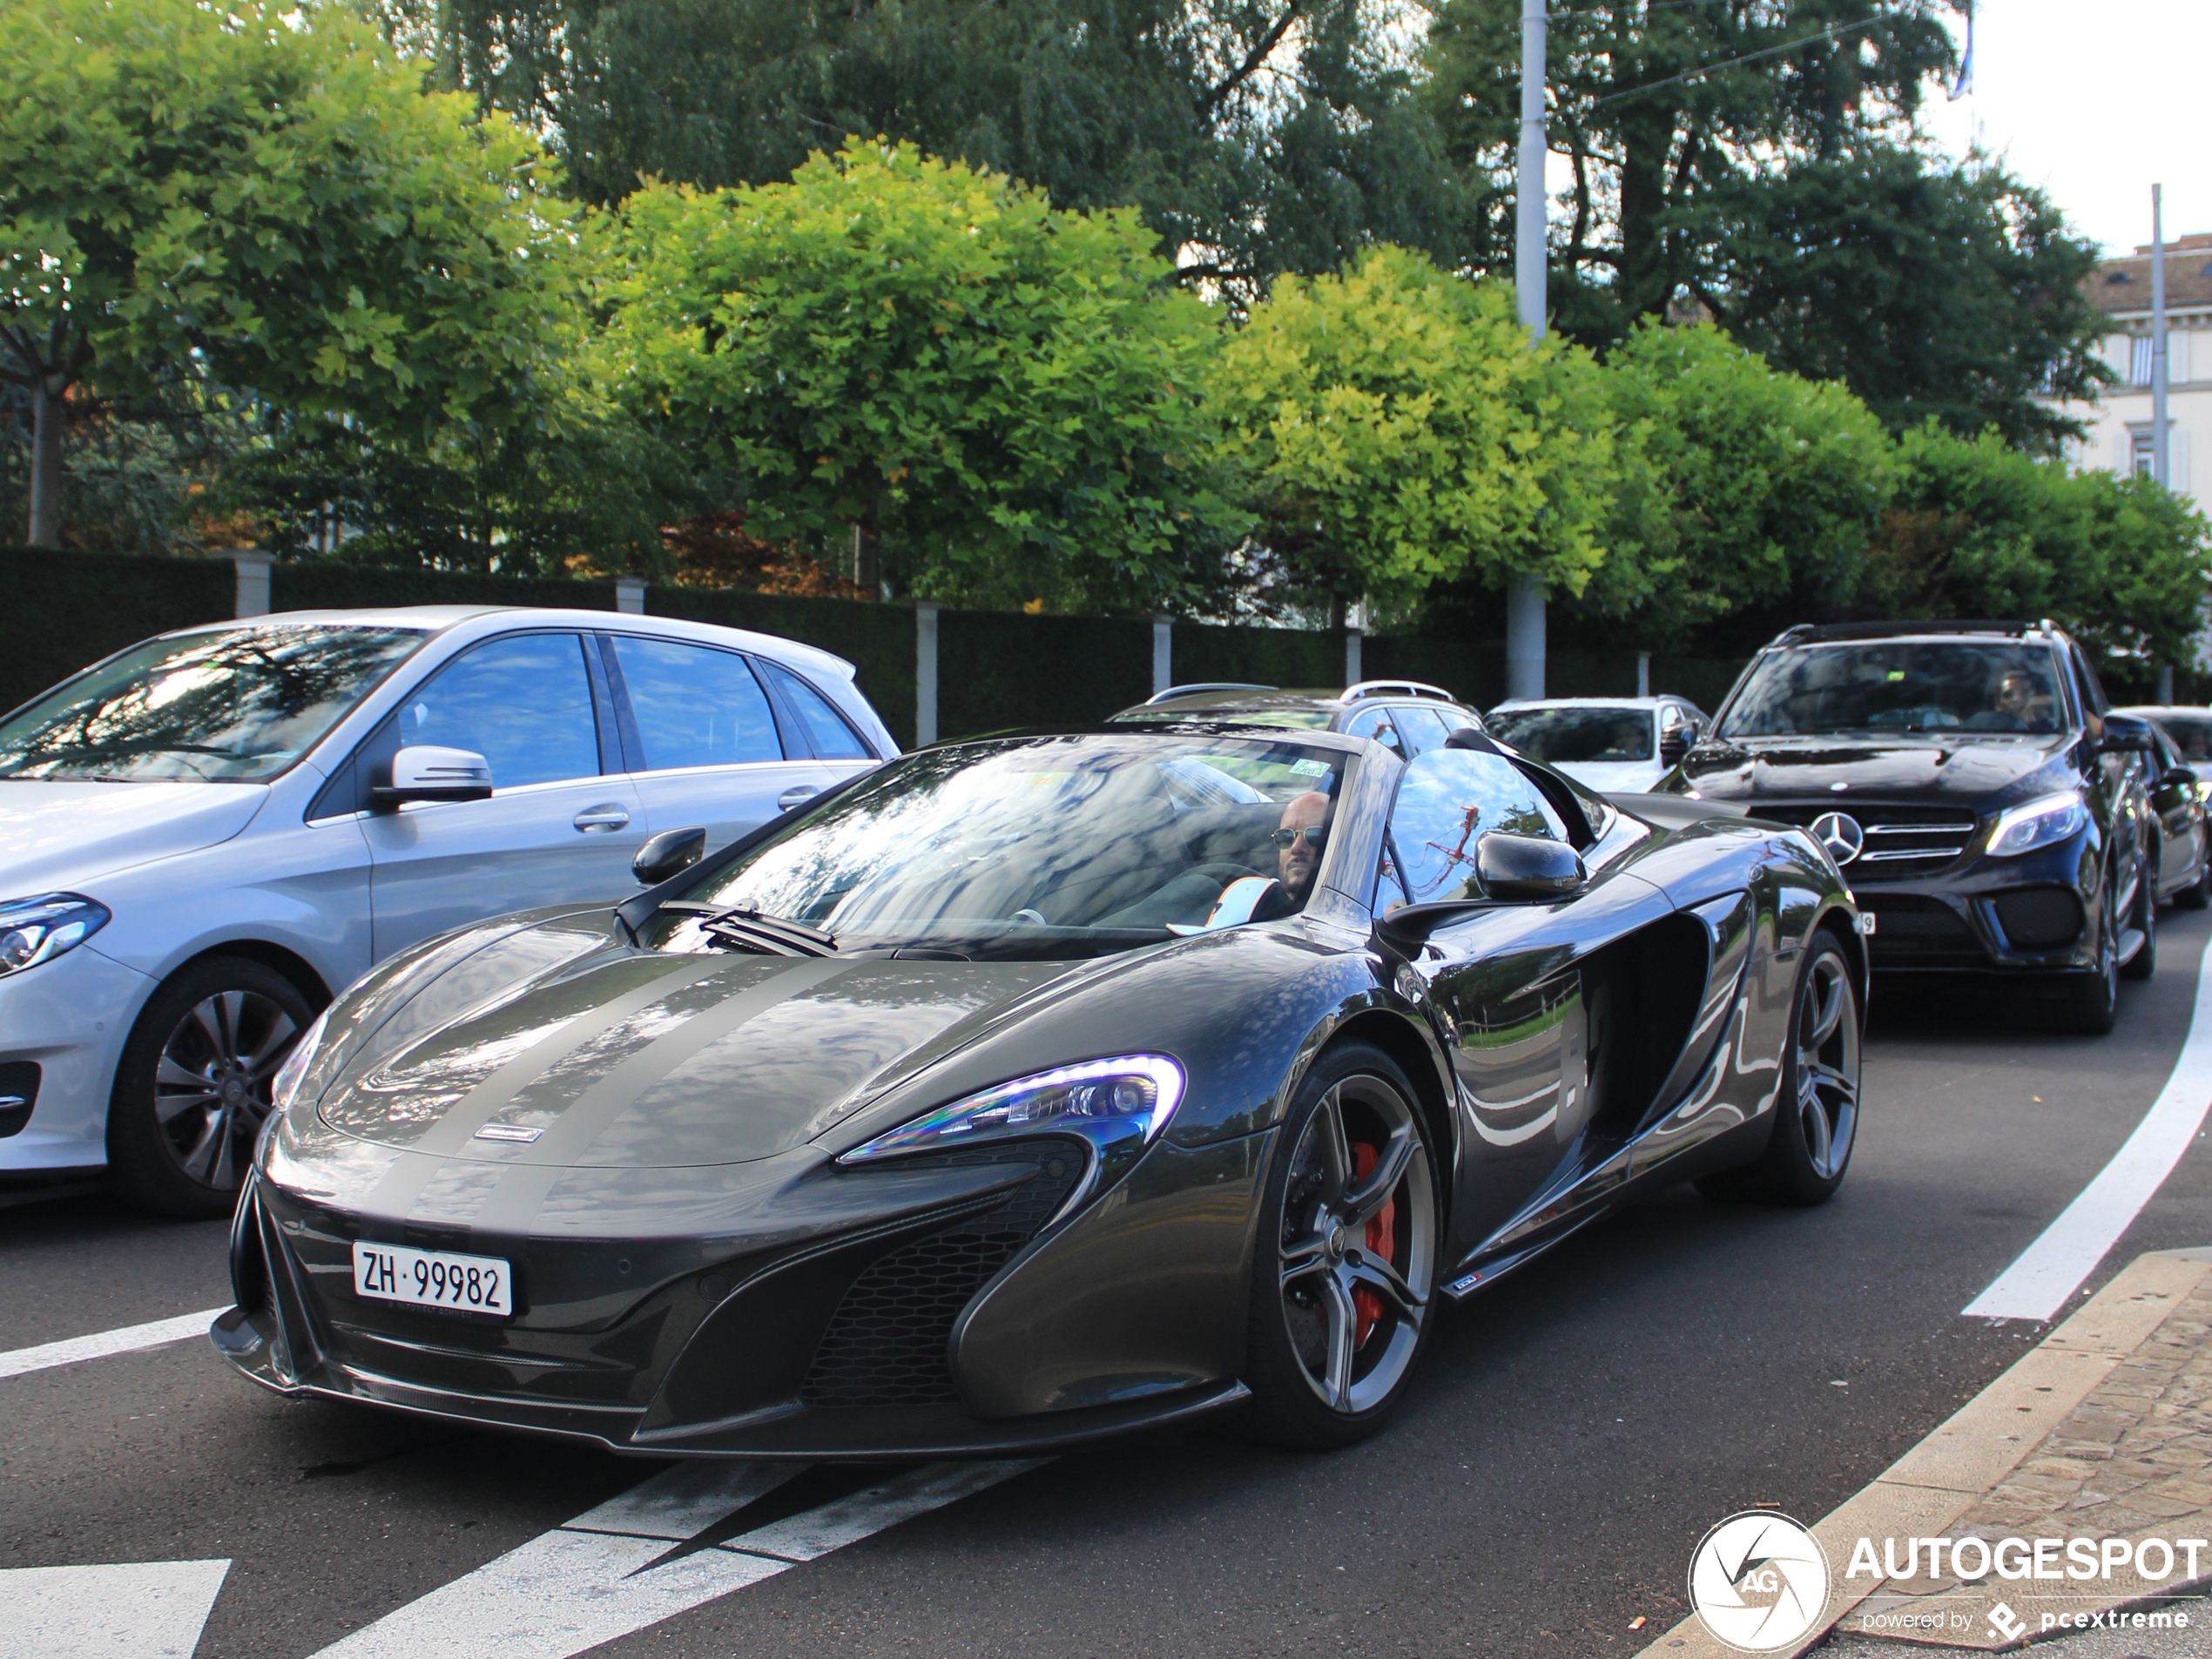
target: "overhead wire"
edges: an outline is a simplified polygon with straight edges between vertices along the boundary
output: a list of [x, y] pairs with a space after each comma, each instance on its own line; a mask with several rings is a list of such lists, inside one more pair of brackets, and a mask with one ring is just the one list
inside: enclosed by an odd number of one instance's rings
[[1900, 12], [1885, 12], [1853, 23], [1832, 25], [1815, 34], [1789, 43], [1710, 64], [1594, 100], [1588, 107], [1596, 107], [1640, 96], [1736, 66], [1784, 54], [1905, 15]]

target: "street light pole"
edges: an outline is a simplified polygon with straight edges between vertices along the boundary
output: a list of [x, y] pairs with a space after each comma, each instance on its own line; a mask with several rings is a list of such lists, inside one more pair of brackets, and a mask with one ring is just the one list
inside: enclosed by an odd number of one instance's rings
[[2152, 300], [2152, 469], [2154, 480], [2163, 488], [2168, 483], [2168, 341], [2164, 247], [2162, 237], [2162, 185], [2153, 184]]
[[[1522, 57], [1517, 179], [1515, 267], [1517, 315], [1534, 340], [1542, 339], [1546, 319], [1546, 133], [1545, 99], [1546, 0], [1522, 0]], [[1524, 577], [1510, 576], [1507, 586], [1507, 688], [1509, 698], [1541, 698], [1544, 694], [1546, 660], [1546, 607], [1542, 590]]]

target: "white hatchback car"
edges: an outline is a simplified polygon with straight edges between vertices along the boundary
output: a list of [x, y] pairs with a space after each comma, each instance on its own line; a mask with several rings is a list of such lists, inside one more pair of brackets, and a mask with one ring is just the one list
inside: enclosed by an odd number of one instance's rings
[[1492, 710], [1487, 718], [1489, 732], [1499, 740], [1600, 792], [1648, 792], [1680, 759], [1709, 722], [1703, 711], [1677, 696], [1622, 698], [1510, 699]]
[[658, 833], [704, 829], [650, 848], [669, 872], [899, 750], [842, 659], [793, 641], [678, 620], [595, 611], [443, 607], [280, 614], [171, 633], [114, 655], [0, 720], [0, 1177], [102, 1169], [132, 1202], [174, 1214], [218, 1215], [229, 1207], [287, 1051], [319, 1008], [377, 961], [427, 935], [504, 911], [634, 893], [640, 846]]

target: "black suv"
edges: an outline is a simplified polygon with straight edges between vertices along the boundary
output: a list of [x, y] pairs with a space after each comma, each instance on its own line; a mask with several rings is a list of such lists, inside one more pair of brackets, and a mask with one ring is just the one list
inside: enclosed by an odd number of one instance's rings
[[2049, 623], [1896, 623], [1792, 627], [1760, 651], [1737, 682], [1707, 732], [1657, 788], [1810, 829], [1856, 892], [1876, 972], [2047, 975], [2066, 997], [2069, 1024], [2096, 1035], [2111, 1030], [2119, 976], [2148, 977], [2155, 966], [2159, 841], [2144, 775], [2155, 751], [2148, 723], [2114, 711], [2079, 647]]

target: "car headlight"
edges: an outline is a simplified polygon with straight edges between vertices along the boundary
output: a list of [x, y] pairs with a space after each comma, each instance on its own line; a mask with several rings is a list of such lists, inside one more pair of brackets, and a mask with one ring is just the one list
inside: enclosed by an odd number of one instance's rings
[[111, 919], [111, 913], [95, 900], [72, 894], [51, 894], [0, 903], [0, 976], [19, 972], [67, 952], [95, 934]]
[[276, 1074], [272, 1082], [273, 1119], [289, 1110], [306, 1074], [313, 1063], [328, 1017], [327, 1008], [304, 1032]]
[[2088, 815], [2078, 796], [2071, 793], [2050, 795], [2008, 810], [1997, 818], [1986, 850], [1991, 856], [2015, 856], [2067, 840], [2087, 826]]
[[1134, 1153], [1156, 1137], [1170, 1121], [1184, 1093], [1184, 1076], [1176, 1062], [1163, 1055], [1135, 1055], [1103, 1059], [1069, 1066], [1003, 1083], [935, 1109], [840, 1156], [839, 1163], [850, 1165], [912, 1153], [948, 1150], [975, 1143], [1046, 1133], [1074, 1135], [1090, 1142], [1102, 1156]]

